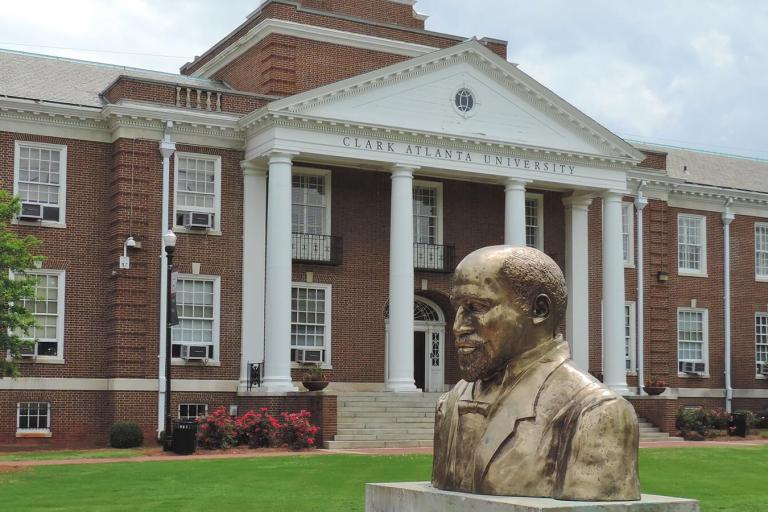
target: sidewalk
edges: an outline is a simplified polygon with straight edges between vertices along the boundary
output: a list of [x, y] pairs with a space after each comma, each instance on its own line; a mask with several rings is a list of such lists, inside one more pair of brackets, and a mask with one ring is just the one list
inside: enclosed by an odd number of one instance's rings
[[[89, 458], [43, 460], [0, 461], [0, 471], [18, 469], [34, 466], [43, 466], [81, 464], [92, 464], [130, 462], [151, 462], [246, 458], [274, 457], [291, 456], [317, 456], [338, 454], [375, 455], [404, 455], [415, 454], [432, 455], [432, 448], [395, 448], [341, 449], [329, 450], [323, 449], [299, 451], [291, 451], [280, 449], [238, 449], [222, 452], [200, 451], [194, 455], [187, 456], [171, 454], [162, 451], [158, 448], [155, 454], [131, 457]], [[721, 447], [750, 447], [768, 445], [768, 439], [750, 439], [741, 440], [689, 442], [683, 441], [644, 441], [640, 443], [640, 448], [698, 448]]]

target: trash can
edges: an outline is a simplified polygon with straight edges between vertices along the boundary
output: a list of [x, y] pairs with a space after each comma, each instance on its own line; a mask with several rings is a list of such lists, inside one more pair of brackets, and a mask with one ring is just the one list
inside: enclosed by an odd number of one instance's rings
[[729, 420], [728, 427], [729, 434], [735, 436], [746, 437], [747, 433], [747, 417], [745, 413], [736, 412], [732, 414]]
[[196, 449], [197, 422], [193, 420], [182, 420], [174, 423], [172, 442], [172, 451], [177, 454], [186, 455], [193, 454]]

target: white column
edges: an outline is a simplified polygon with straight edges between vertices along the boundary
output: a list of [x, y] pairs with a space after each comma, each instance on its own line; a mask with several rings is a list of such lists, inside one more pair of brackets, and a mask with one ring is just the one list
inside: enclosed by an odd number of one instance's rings
[[624, 267], [622, 236], [622, 193], [607, 190], [603, 195], [603, 249], [602, 254], [603, 276], [603, 366], [604, 384], [619, 394], [629, 394], [626, 379], [625, 346], [624, 330], [625, 326], [624, 312], [625, 304]]
[[505, 188], [505, 208], [504, 245], [526, 246], [525, 217], [525, 189], [526, 181], [511, 178], [507, 180]]
[[566, 319], [566, 337], [570, 345], [574, 364], [580, 369], [585, 372], [589, 370], [589, 316], [588, 241], [588, 213], [592, 198], [588, 196], [570, 196], [564, 198], [566, 222], [566, 278], [568, 294], [568, 305]]
[[297, 391], [296, 387], [292, 385], [290, 354], [290, 323], [292, 268], [291, 208], [292, 204], [291, 193], [292, 154], [279, 152], [269, 154], [269, 172], [267, 214], [265, 329], [265, 370], [262, 388], [268, 391]]
[[644, 377], [644, 313], [645, 309], [644, 302], [644, 243], [643, 220], [643, 210], [648, 204], [648, 198], [642, 195], [642, 185], [638, 190], [638, 194], [634, 202], [636, 210], [637, 250], [637, 267], [636, 271], [637, 279], [637, 298], [635, 311], [636, 319], [636, 355], [637, 377], [637, 391], [638, 395], [643, 395]]
[[266, 170], [258, 167], [251, 161], [242, 161], [241, 166], [243, 173], [243, 246], [242, 291], [241, 364], [239, 391], [246, 391], [249, 374], [248, 363], [261, 363], [264, 359], [264, 314], [266, 247], [267, 177]]
[[160, 303], [159, 346], [158, 393], [158, 422], [157, 431], [158, 435], [165, 430], [166, 413], [165, 409], [166, 371], [166, 358], [171, 355], [166, 353], [167, 297], [167, 263], [163, 235], [173, 226], [169, 223], [170, 187], [170, 158], [177, 148], [171, 138], [172, 122], [168, 121], [164, 133], [164, 137], [159, 146], [159, 151], [162, 157], [161, 224], [159, 232], [160, 248], [160, 286], [159, 291]]
[[388, 361], [388, 372], [386, 386], [388, 390], [398, 392], [417, 391], [414, 381], [413, 353], [414, 349], [413, 339], [414, 335], [413, 310], [414, 299], [413, 220], [413, 198], [412, 185], [414, 168], [402, 166], [394, 166], [392, 173], [390, 243], [390, 302], [389, 306], [390, 318], [389, 346], [387, 351]]

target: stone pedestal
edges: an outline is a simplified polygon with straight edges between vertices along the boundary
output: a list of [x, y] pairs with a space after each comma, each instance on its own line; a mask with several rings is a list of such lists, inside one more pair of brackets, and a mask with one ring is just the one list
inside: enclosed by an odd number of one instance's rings
[[366, 512], [551, 512], [700, 512], [697, 500], [643, 494], [640, 501], [609, 502], [579, 502], [563, 501], [546, 498], [503, 497], [453, 492], [435, 489], [429, 482], [413, 482], [409, 483], [366, 484]]

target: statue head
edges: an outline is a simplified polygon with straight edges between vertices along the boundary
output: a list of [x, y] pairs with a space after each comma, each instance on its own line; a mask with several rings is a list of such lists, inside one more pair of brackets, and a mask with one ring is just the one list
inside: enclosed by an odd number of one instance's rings
[[540, 251], [529, 247], [491, 246], [474, 251], [463, 259], [456, 268], [451, 298], [457, 313], [453, 328], [458, 357], [460, 375], [465, 381], [490, 380], [513, 359], [539, 344], [554, 337], [565, 313], [567, 301], [566, 284], [561, 270], [552, 259]]

